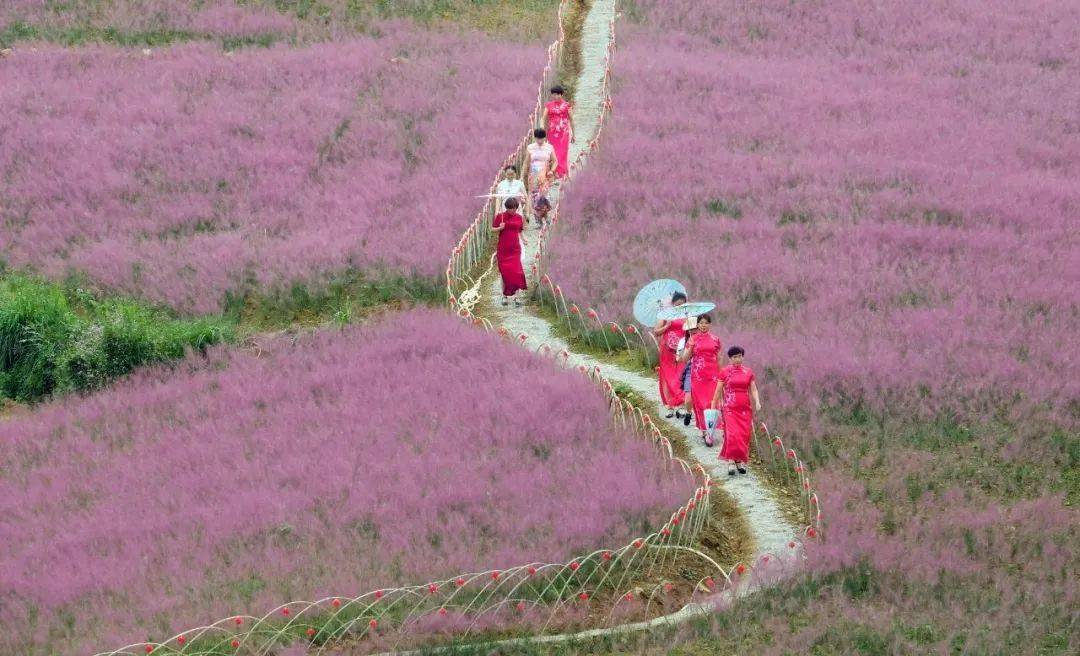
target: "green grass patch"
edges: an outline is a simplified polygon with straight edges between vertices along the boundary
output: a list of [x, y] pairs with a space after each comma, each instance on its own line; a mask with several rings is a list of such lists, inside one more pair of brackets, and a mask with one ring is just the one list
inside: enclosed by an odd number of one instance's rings
[[92, 390], [142, 365], [179, 359], [191, 350], [201, 350], [234, 337], [234, 327], [220, 318], [180, 319], [135, 301], [119, 298], [99, 299], [83, 290], [20, 275], [12, 275], [0, 281], [0, 395], [22, 402], [36, 401], [57, 393]]
[[439, 305], [445, 302], [445, 290], [438, 280], [414, 276], [403, 276], [389, 272], [373, 273], [348, 269], [325, 282], [311, 285], [298, 283], [278, 290], [226, 295], [225, 316], [242, 327], [244, 332], [316, 325], [327, 323], [349, 324], [374, 310], [394, 305], [411, 304]]
[[104, 44], [128, 48], [149, 48], [169, 46], [178, 43], [193, 41], [219, 41], [223, 49], [228, 51], [248, 47], [268, 47], [284, 37], [280, 35], [268, 33], [236, 37], [164, 27], [145, 30], [126, 30], [111, 26], [98, 26], [87, 24], [59, 27], [39, 25], [16, 21], [5, 26], [0, 32], [0, 47], [9, 47], [17, 42], [42, 41], [59, 44], [69, 48], [91, 44]]
[[36, 402], [57, 394], [95, 390], [141, 366], [178, 360], [191, 352], [203, 352], [215, 343], [236, 342], [246, 336], [265, 331], [354, 323], [389, 307], [443, 303], [445, 293], [435, 280], [384, 273], [380, 275], [346, 271], [319, 285], [296, 284], [282, 290], [227, 296], [223, 313], [202, 318], [181, 317], [170, 311], [135, 299], [91, 293], [85, 280], [75, 277], [63, 282], [51, 282], [26, 273], [0, 273], [0, 397], [24, 403]]

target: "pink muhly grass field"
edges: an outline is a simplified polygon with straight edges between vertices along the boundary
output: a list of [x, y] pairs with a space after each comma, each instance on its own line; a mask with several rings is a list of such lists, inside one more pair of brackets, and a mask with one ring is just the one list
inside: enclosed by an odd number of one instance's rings
[[282, 38], [294, 36], [302, 26], [293, 18], [267, 7], [241, 6], [230, 0], [140, 0], [134, 1], [70, 0], [63, 2], [49, 2], [42, 0], [6, 0], [0, 10], [0, 28], [16, 22], [47, 30], [59, 31], [90, 26], [112, 29], [120, 33], [147, 33], [157, 31], [167, 31], [187, 34], [194, 38], [223, 37], [249, 37], [267, 35]]
[[419, 583], [463, 572], [561, 560], [599, 547], [620, 545], [658, 525], [692, 493], [692, 481], [669, 470], [647, 441], [614, 428], [603, 396], [588, 380], [440, 313], [417, 309], [369, 327], [270, 340], [254, 352], [221, 348], [172, 369], [145, 371], [93, 396], [54, 403], [2, 425], [0, 494], [0, 652], [76, 654], [159, 637], [235, 614], [262, 614], [281, 602]]
[[449, 250], [471, 220], [496, 166], [520, 138], [534, 97], [536, 77], [545, 60], [541, 47], [494, 42], [476, 34], [424, 33], [399, 24], [385, 24], [381, 36], [294, 48], [247, 49], [227, 54], [211, 44], [188, 44], [151, 52], [99, 47], [66, 50], [49, 46], [17, 51], [0, 66], [0, 258], [17, 267], [31, 267], [53, 278], [81, 273], [97, 286], [165, 304], [187, 314], [219, 311], [227, 294], [284, 289], [295, 283], [314, 284], [350, 268], [370, 276], [437, 278]]
[[[1031, 413], [1058, 423], [1075, 420], [1080, 387], [1077, 364], [1080, 292], [1080, 112], [1080, 62], [1080, 12], [1074, 3], [1048, 2], [1024, 11], [1004, 2], [936, 2], [937, 13], [914, 12], [923, 23], [897, 31], [894, 23], [913, 20], [907, 7], [852, 1], [828, 8], [774, 2], [758, 8], [767, 36], [750, 37], [740, 2], [689, 13], [717, 26], [719, 44], [680, 32], [631, 28], [622, 43], [612, 130], [596, 158], [567, 193], [565, 230], [552, 241], [550, 275], [577, 302], [599, 304], [613, 318], [629, 316], [633, 295], [647, 280], [664, 277], [680, 278], [696, 297], [716, 301], [721, 338], [748, 347], [751, 361], [775, 371], [770, 396], [774, 405], [844, 400], [932, 415], [940, 411]], [[666, 25], [695, 27], [696, 20], [675, 21], [685, 3], [658, 3], [651, 17]]]
[[680, 278], [697, 298], [717, 302], [716, 329], [726, 345], [744, 345], [762, 391], [765, 420], [810, 460], [825, 519], [825, 541], [808, 540], [808, 573], [762, 601], [740, 601], [717, 632], [734, 643], [761, 646], [761, 653], [1075, 653], [1075, 609], [1080, 599], [1075, 503], [1080, 500], [1080, 230], [1080, 9], [1075, 2], [937, 1], [915, 5], [850, 0], [830, 3], [645, 1], [632, 14], [641, 23], [621, 31], [612, 121], [598, 154], [567, 191], [559, 229], [550, 245], [550, 275], [572, 301], [597, 305], [609, 319], [627, 318], [637, 289], [652, 278]]

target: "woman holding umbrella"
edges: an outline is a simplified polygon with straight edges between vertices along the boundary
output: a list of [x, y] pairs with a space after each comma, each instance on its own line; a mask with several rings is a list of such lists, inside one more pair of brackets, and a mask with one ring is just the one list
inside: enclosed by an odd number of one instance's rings
[[[659, 340], [659, 362], [658, 373], [660, 397], [667, 410], [666, 418], [681, 417], [682, 413], [680, 408], [684, 403], [685, 395], [682, 389], [683, 367], [678, 361], [677, 356], [678, 345], [684, 333], [684, 319], [665, 320], [660, 318], [652, 332]], [[678, 307], [686, 303], [687, 295], [681, 292], [675, 292], [671, 299], [671, 307]]]
[[702, 431], [702, 438], [707, 446], [713, 446], [713, 441], [707, 430], [704, 411], [713, 400], [720, 372], [720, 362], [722, 345], [720, 339], [711, 332], [712, 316], [707, 313], [697, 317], [697, 329], [688, 342], [680, 360], [685, 361], [689, 360], [691, 369], [691, 396], [696, 426]]
[[722, 412], [724, 428], [724, 444], [719, 457], [729, 461], [728, 475], [734, 475], [737, 470], [741, 475], [747, 472], [745, 466], [748, 461], [749, 446], [753, 422], [753, 413], [761, 410], [761, 404], [753, 370], [743, 365], [745, 352], [742, 347], [734, 346], [726, 352], [731, 363], [719, 372], [717, 385], [710, 406]]

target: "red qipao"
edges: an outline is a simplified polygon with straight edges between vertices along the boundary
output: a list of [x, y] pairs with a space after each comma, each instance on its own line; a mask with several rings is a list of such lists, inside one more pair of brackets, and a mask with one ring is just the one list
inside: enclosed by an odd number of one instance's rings
[[679, 319], [671, 322], [661, 337], [660, 342], [659, 367], [659, 390], [663, 404], [668, 407], [681, 406], [685, 400], [685, 394], [682, 389], [682, 380], [684, 368], [676, 359], [676, 352], [684, 331], [684, 320]]
[[521, 255], [520, 234], [523, 228], [523, 218], [519, 213], [507, 211], [496, 215], [493, 222], [493, 227], [506, 226], [499, 234], [496, 256], [498, 266], [503, 282], [503, 296], [511, 296], [518, 291], [527, 289], [526, 279], [521, 261]]
[[571, 132], [569, 118], [572, 105], [564, 100], [549, 101], [545, 106], [547, 111], [548, 123], [547, 138], [554, 148], [558, 163], [556, 177], [564, 177], [568, 171], [568, 157]]
[[724, 384], [724, 391], [721, 408], [724, 424], [724, 442], [719, 458], [732, 461], [747, 462], [753, 421], [753, 414], [750, 395], [750, 388], [755, 379], [754, 371], [742, 365], [728, 365], [720, 371], [719, 378]]
[[711, 333], [695, 332], [690, 339], [690, 344], [694, 347], [690, 362], [691, 370], [691, 394], [695, 421], [698, 428], [702, 430], [706, 429], [704, 417], [704, 412], [709, 406], [715, 391], [719, 375], [718, 355], [722, 347], [720, 339]]

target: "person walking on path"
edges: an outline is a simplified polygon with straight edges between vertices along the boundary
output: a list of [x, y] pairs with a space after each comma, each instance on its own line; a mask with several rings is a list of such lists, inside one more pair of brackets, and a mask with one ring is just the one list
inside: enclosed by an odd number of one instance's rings
[[548, 139], [553, 147], [557, 160], [557, 167], [554, 175], [561, 179], [567, 175], [569, 166], [569, 144], [575, 141], [572, 114], [572, 105], [564, 99], [564, 90], [562, 86], [554, 86], [550, 90], [552, 100], [545, 104], [542, 117], [542, 123], [546, 129]]
[[[684, 334], [685, 319], [659, 320], [652, 332], [657, 337], [660, 345], [658, 375], [660, 397], [667, 410], [666, 418], [682, 417], [681, 407], [685, 400], [682, 383], [684, 365], [678, 363], [677, 352], [679, 343]], [[687, 296], [679, 291], [672, 295], [671, 304], [676, 307], [686, 304]]]
[[733, 475], [738, 471], [741, 475], [747, 472], [745, 466], [748, 461], [750, 440], [753, 423], [753, 414], [760, 411], [761, 404], [753, 370], [743, 364], [745, 352], [742, 347], [734, 346], [726, 352], [731, 363], [719, 371], [717, 386], [709, 407], [721, 410], [724, 428], [724, 443], [718, 458], [729, 461], [728, 475]]
[[706, 429], [704, 412], [712, 401], [718, 380], [722, 345], [720, 339], [711, 332], [712, 318], [710, 314], [703, 314], [697, 317], [697, 330], [689, 340], [682, 356], [683, 361], [689, 360], [691, 369], [691, 394], [695, 423], [702, 433], [702, 438], [707, 446], [712, 446], [712, 440]]
[[509, 198], [504, 203], [505, 211], [495, 216], [493, 222], [493, 230], [498, 236], [496, 258], [503, 284], [503, 296], [502, 305], [506, 306], [513, 297], [515, 304], [520, 304], [516, 296], [518, 291], [528, 289], [521, 259], [521, 247], [520, 236], [524, 226], [524, 219], [517, 211], [521, 203], [515, 198]]
[[498, 184], [496, 188], [496, 198], [499, 207], [503, 207], [506, 200], [510, 198], [516, 198], [523, 207], [527, 200], [528, 196], [524, 183], [518, 176], [519, 174], [518, 167], [512, 164], [506, 166], [503, 171], [503, 178]]
[[529, 162], [528, 190], [532, 194], [534, 202], [541, 197], [545, 196], [550, 181], [557, 167], [558, 163], [553, 146], [547, 139], [547, 132], [543, 129], [535, 129], [534, 134], [534, 142], [529, 144], [526, 149]]

